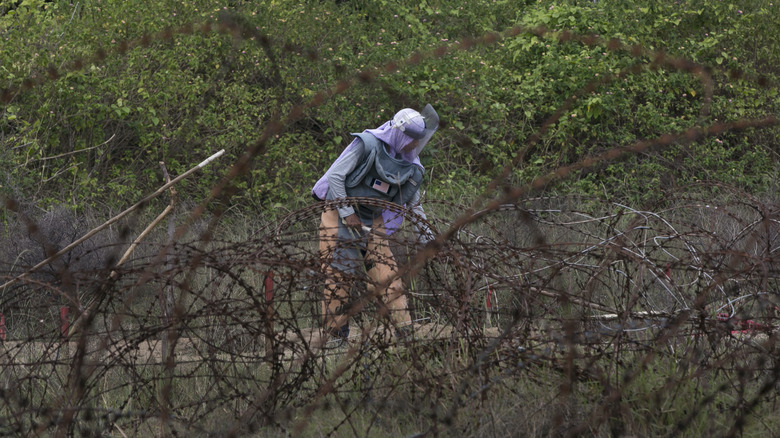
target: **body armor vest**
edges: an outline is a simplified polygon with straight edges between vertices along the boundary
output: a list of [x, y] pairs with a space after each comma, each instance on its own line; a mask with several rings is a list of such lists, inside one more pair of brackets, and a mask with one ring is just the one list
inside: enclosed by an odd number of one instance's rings
[[363, 144], [363, 159], [346, 178], [345, 185], [347, 196], [352, 197], [369, 197], [381, 199], [402, 205], [412, 200], [422, 181], [424, 172], [420, 166], [389, 155], [382, 141], [369, 133], [351, 134], [360, 138]]

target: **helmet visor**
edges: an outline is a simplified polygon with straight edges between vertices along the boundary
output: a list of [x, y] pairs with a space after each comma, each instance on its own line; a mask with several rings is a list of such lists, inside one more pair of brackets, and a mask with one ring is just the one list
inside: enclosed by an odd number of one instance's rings
[[420, 113], [425, 123], [425, 128], [416, 139], [418, 140], [417, 145], [412, 152], [413, 156], [418, 156], [438, 128], [439, 124], [439, 117], [437, 113], [431, 105], [428, 103]]

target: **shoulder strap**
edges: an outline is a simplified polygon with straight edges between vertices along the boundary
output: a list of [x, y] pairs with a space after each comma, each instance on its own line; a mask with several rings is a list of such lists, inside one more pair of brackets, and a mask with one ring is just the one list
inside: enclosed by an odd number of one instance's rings
[[380, 144], [380, 140], [373, 135], [372, 134], [363, 132], [364, 133], [352, 133], [352, 135], [361, 139], [363, 144], [364, 150], [364, 155], [374, 149]]
[[375, 136], [369, 133], [353, 133], [352, 135], [361, 139], [361, 146], [363, 149], [361, 162], [356, 167], [347, 177], [345, 183], [346, 187], [353, 187], [360, 183], [368, 172], [374, 161], [376, 156], [377, 150], [381, 143]]

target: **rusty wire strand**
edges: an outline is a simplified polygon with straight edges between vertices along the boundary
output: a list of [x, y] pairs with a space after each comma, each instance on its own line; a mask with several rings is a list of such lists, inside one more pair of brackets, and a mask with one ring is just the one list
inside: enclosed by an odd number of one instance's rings
[[[382, 421], [378, 411], [388, 404], [401, 412], [429, 403], [430, 419], [416, 430], [431, 436], [453, 428], [460, 416], [489, 414], [488, 396], [506, 388], [516, 394], [523, 379], [554, 392], [548, 400], [527, 415], [546, 421], [555, 433], [569, 435], [603, 431], [631, 405], [626, 398], [654, 367], [672, 364], [686, 370], [683, 376], [662, 375], [658, 389], [641, 395], [650, 407], [688, 379], [723, 379], [675, 423], [676, 431], [686, 433], [723, 393], [739, 399], [727, 434], [737, 434], [755, 411], [770, 408], [776, 400], [777, 367], [764, 363], [773, 359], [777, 323], [778, 207], [734, 190], [734, 202], [715, 205], [681, 191], [676, 204], [659, 212], [597, 200], [538, 196], [549, 183], [628, 155], [749, 128], [765, 129], [778, 125], [776, 117], [712, 124], [608, 150], [490, 198], [535, 140], [531, 138], [480, 197], [469, 206], [441, 203], [428, 224], [441, 231], [433, 242], [420, 248], [408, 228], [425, 221], [410, 211], [365, 198], [356, 201], [395, 209], [407, 219], [405, 228], [388, 238], [400, 266], [397, 275], [407, 283], [415, 322], [413, 339], [395, 340], [392, 324], [378, 316], [382, 305], [376, 292], [387, 284], [369, 284], [363, 276], [342, 276], [356, 298], [345, 313], [358, 334], [337, 348], [321, 330], [320, 300], [327, 273], [323, 272], [317, 245], [318, 215], [341, 204], [329, 201], [303, 208], [237, 242], [215, 237], [222, 215], [218, 212], [190, 242], [184, 238], [214, 200], [225, 201], [233, 194], [232, 182], [246, 174], [274, 136], [328, 99], [361, 82], [377, 79], [372, 69], [345, 78], [271, 122], [189, 217], [170, 244], [143, 244], [135, 257], [110, 277], [108, 268], [68, 273], [79, 286], [74, 296], [55, 281], [33, 276], [1, 296], [9, 338], [0, 347], [0, 432], [73, 433], [77, 425], [105, 435], [115, 428], [145, 434], [161, 423], [165, 434], [186, 433], [248, 435], [263, 426], [301, 435], [336, 406], [344, 417], [323, 429], [327, 434], [367, 432]], [[591, 82], [539, 127], [537, 139], [577, 97], [614, 79], [650, 68], [678, 69], [700, 78], [708, 99], [713, 90], [711, 70], [689, 61], [595, 37], [516, 27], [499, 34], [493, 33], [382, 65], [378, 70], [390, 73], [457, 50], [467, 50], [524, 33], [631, 53], [638, 64], [611, 77]], [[0, 91], [2, 101], [89, 64], [195, 30], [222, 33], [270, 47], [272, 40], [247, 29], [240, 20], [224, 17], [220, 22], [189, 25], [119, 43], [115, 51], [98, 50], [89, 62], [77, 60], [65, 68]], [[61, 295], [78, 304], [89, 298], [94, 305], [77, 336], [68, 338], [43, 322]], [[579, 385], [601, 384], [603, 393], [571, 418], [545, 416], [543, 411], [575, 402]], [[179, 291], [171, 322], [163, 325], [157, 317], [156, 290], [171, 285]], [[502, 303], [496, 314], [499, 327], [486, 326], [488, 292]], [[267, 298], [262, 276], [274, 271], [273, 301]], [[747, 393], [747, 374], [764, 378]], [[108, 246], [91, 250], [103, 257], [118, 250]], [[358, 417], [375, 408], [366, 430]], [[170, 339], [169, 354], [161, 351], [161, 336]], [[14, 278], [16, 265], [8, 267], [4, 278]]]

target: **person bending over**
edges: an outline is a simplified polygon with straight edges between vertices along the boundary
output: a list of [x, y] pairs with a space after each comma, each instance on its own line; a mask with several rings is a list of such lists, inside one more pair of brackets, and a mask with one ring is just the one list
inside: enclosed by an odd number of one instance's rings
[[[397, 266], [386, 237], [400, 225], [402, 217], [397, 213], [378, 206], [364, 203], [349, 203], [336, 209], [327, 209], [321, 216], [319, 248], [324, 270], [327, 275], [322, 307], [325, 328], [331, 336], [346, 340], [349, 334], [348, 311], [349, 293], [342, 274], [358, 275], [365, 271], [374, 285], [386, 285], [383, 290], [374, 292], [381, 299], [380, 314], [391, 318], [399, 335], [412, 325], [402, 280], [396, 275]], [[312, 195], [319, 200], [338, 200], [353, 197], [373, 198], [411, 207], [415, 213], [425, 219], [425, 212], [419, 204], [420, 196], [419, 190], [423, 179], [424, 169], [419, 160], [420, 153], [438, 128], [439, 117], [431, 105], [427, 105], [421, 112], [407, 107], [397, 112], [392, 119], [375, 129], [368, 129], [360, 133], [353, 133], [354, 139], [312, 188]], [[417, 233], [423, 244], [432, 237], [429, 230], [418, 228]]]

